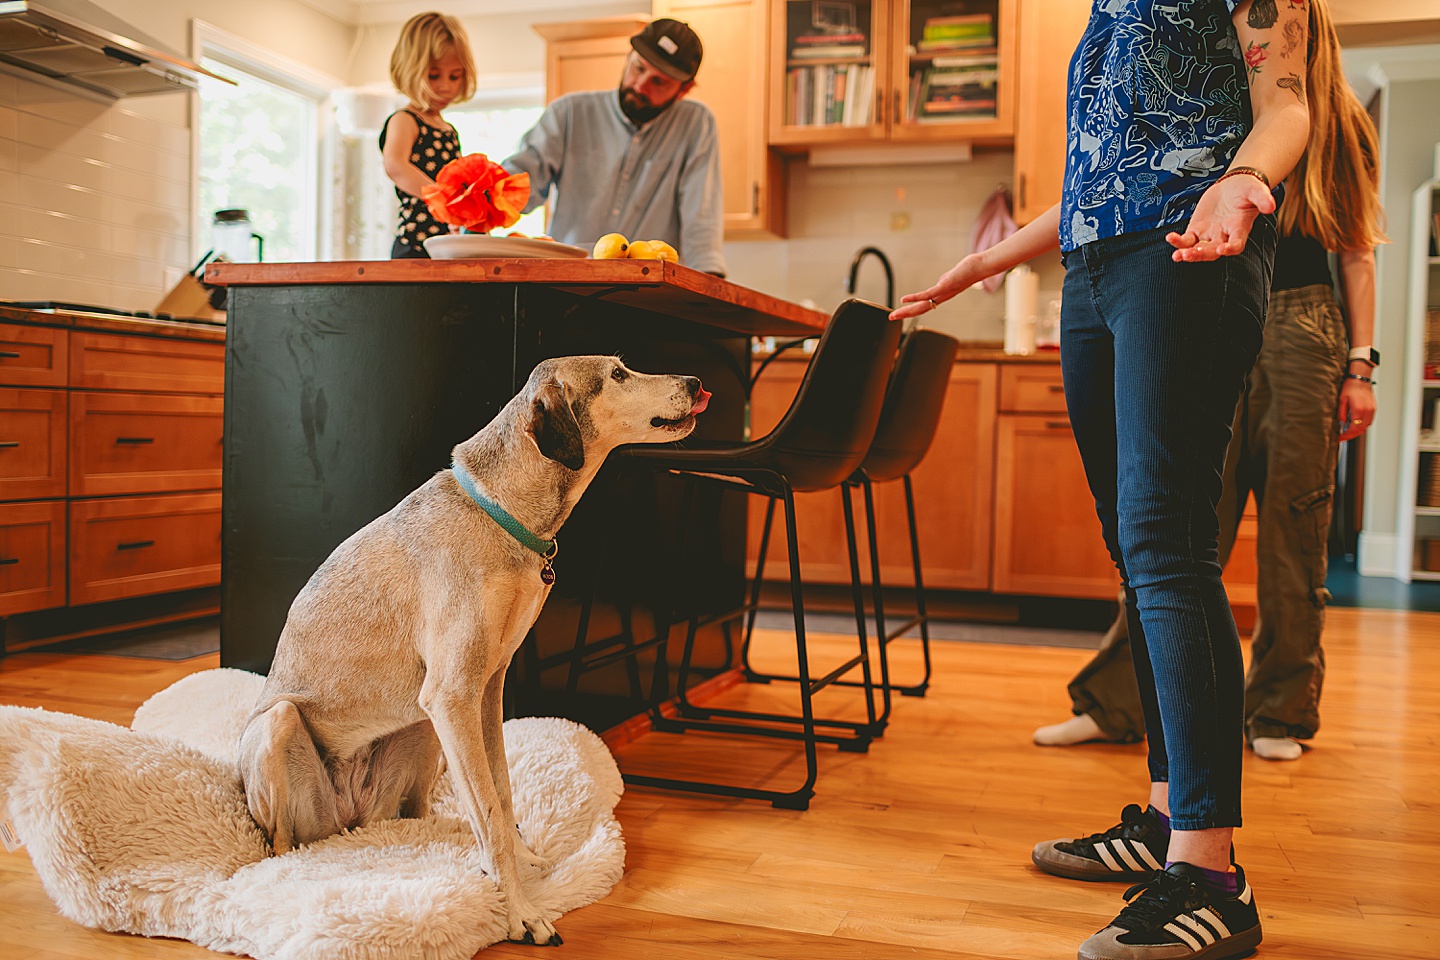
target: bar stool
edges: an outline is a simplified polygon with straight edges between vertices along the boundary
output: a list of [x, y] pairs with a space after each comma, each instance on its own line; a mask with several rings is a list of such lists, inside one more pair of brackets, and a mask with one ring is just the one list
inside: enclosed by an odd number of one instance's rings
[[[864, 751], [877, 731], [876, 686], [871, 673], [853, 515], [846, 514], [857, 620], [858, 654], [818, 679], [811, 674], [804, 622], [804, 608], [793, 494], [840, 487], [859, 468], [871, 446], [901, 334], [901, 323], [889, 320], [887, 309], [864, 301], [848, 300], [838, 308], [820, 339], [789, 410], [770, 434], [754, 442], [669, 448], [636, 445], [615, 451], [631, 465], [664, 471], [686, 478], [680, 522], [687, 531], [698, 485], [738, 490], [767, 498], [784, 506], [796, 643], [799, 715], [703, 707], [685, 698], [696, 636], [702, 626], [737, 622], [749, 614], [754, 599], [733, 610], [703, 616], [665, 610], [653, 639], [636, 644], [630, 638], [584, 665], [598, 665], [654, 647], [657, 651], [650, 709], [652, 728], [664, 732], [706, 731], [802, 741], [807, 771], [803, 783], [789, 791], [625, 773], [626, 783], [740, 798], [764, 799], [781, 808], [807, 809], [817, 777], [817, 743], [832, 743], [849, 750]], [[813, 695], [860, 666], [867, 718], [863, 722], [815, 717]], [[677, 716], [665, 716], [658, 707], [668, 682], [667, 649], [672, 628], [680, 618], [688, 623], [678, 674]], [[677, 567], [684, 570], [687, 543], [682, 545]]]
[[[911, 472], [919, 465], [932, 445], [948, 388], [950, 375], [959, 344], [952, 336], [931, 329], [917, 328], [904, 336], [886, 394], [876, 434], [860, 468], [840, 486], [847, 511], [852, 491], [858, 486], [863, 492], [867, 526], [873, 605], [879, 655], [883, 709], [879, 719], [882, 729], [889, 716], [891, 690], [907, 696], [924, 696], [932, 672], [929, 634]], [[894, 629], [888, 631], [884, 608], [872, 485], [897, 480], [903, 481], [913, 573], [916, 615]], [[889, 676], [888, 647], [892, 641], [919, 627], [924, 667], [920, 680], [907, 685], [893, 683]], [[748, 616], [742, 651], [742, 665], [747, 679], [757, 682], [777, 680], [794, 681], [796, 677], [761, 673], [750, 666], [749, 653], [757, 609], [753, 606]], [[772, 502], [758, 553], [757, 585], [763, 580], [765, 551], [768, 543]], [[861, 681], [841, 680], [836, 685], [861, 686]]]

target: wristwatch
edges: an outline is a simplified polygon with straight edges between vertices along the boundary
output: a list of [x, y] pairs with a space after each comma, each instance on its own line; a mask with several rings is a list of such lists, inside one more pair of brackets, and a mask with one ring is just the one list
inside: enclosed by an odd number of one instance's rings
[[1355, 361], [1357, 360], [1366, 362], [1372, 367], [1378, 367], [1380, 364], [1380, 353], [1372, 346], [1360, 346], [1351, 348], [1348, 355], [1348, 361]]

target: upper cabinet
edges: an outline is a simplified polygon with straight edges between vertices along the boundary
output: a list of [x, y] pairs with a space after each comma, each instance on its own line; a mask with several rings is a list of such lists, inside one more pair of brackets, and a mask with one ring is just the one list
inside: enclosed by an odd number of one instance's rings
[[1019, 14], [1018, 108], [1015, 124], [1015, 218], [1018, 223], [1027, 223], [1060, 200], [1064, 170], [1067, 122], [1065, 111], [1068, 65], [1090, 16], [1091, 0], [1023, 0]]
[[1016, 88], [1017, 0], [856, 0], [850, 3], [821, 0], [771, 0], [770, 143], [787, 147], [880, 141], [1002, 141], [1014, 136]]
[[689, 98], [706, 104], [715, 115], [719, 137], [723, 183], [725, 232], [727, 240], [781, 234], [784, 210], [783, 175], [779, 158], [773, 155], [766, 142], [766, 42], [769, 19], [767, 0], [654, 0], [654, 17], [671, 17], [690, 24], [702, 41], [704, 52], [702, 64]]
[[589, 20], [537, 24], [532, 27], [546, 42], [546, 104], [567, 93], [606, 89], [614, 89], [618, 86], [626, 57], [631, 49], [629, 39], [647, 23], [646, 19], [633, 16], [624, 16]]

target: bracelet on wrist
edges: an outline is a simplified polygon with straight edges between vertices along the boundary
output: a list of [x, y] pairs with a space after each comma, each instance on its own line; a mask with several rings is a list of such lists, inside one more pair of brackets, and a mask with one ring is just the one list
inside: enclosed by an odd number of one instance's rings
[[1346, 372], [1345, 378], [1352, 379], [1374, 386], [1377, 382], [1375, 379], [1358, 374], [1350, 373]]
[[1222, 182], [1230, 177], [1244, 174], [1252, 176], [1260, 180], [1267, 188], [1271, 188], [1271, 184], [1267, 176], [1261, 171], [1253, 167], [1247, 166], [1232, 166], [1220, 177], [1216, 181], [1216, 183]]

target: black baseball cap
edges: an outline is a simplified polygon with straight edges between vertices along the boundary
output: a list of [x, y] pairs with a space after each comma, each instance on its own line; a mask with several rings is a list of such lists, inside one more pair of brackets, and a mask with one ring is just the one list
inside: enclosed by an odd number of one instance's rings
[[688, 24], [670, 18], [661, 18], [648, 23], [641, 32], [631, 37], [630, 42], [635, 51], [656, 68], [671, 78], [681, 82], [688, 82], [693, 79], [700, 65], [703, 53], [701, 41]]

